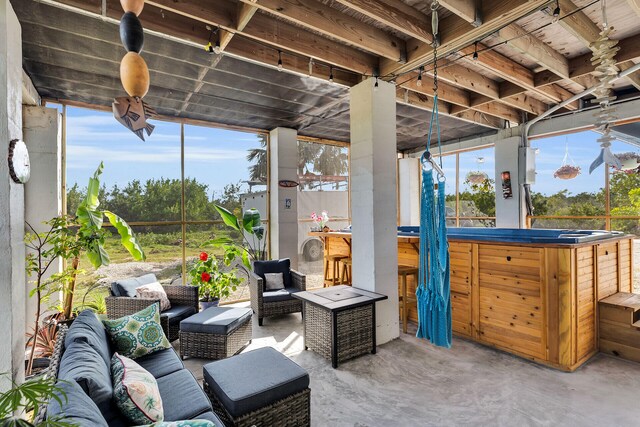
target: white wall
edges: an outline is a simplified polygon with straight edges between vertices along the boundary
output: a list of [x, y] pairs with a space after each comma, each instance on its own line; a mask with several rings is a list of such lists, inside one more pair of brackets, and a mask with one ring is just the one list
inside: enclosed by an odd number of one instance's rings
[[[496, 141], [495, 146], [495, 168], [496, 202], [496, 227], [501, 228], [519, 228], [524, 225], [522, 202], [523, 197], [520, 179], [519, 166], [519, 151], [520, 137], [512, 137], [505, 139]], [[509, 199], [503, 198], [502, 183], [502, 179], [501, 175], [503, 171], [509, 171], [511, 176], [511, 184], [513, 197]]]
[[398, 160], [399, 192], [399, 226], [420, 225], [420, 158], [404, 158]]
[[10, 387], [9, 379], [20, 382], [24, 375], [25, 295], [24, 204], [24, 189], [22, 184], [16, 184], [11, 180], [6, 156], [10, 140], [22, 138], [22, 69], [21, 28], [9, 0], [0, 0], [0, 150], [3, 154], [0, 164], [0, 373], [12, 373], [10, 378], [3, 376], [0, 380], [0, 393]]
[[[42, 223], [62, 213], [61, 180], [61, 119], [57, 109], [33, 106], [23, 108], [23, 135], [29, 151], [31, 168], [31, 178], [25, 185], [25, 220], [39, 232], [45, 232], [49, 228]], [[26, 317], [28, 331], [31, 327], [36, 308], [36, 297], [30, 298], [29, 293], [33, 287], [28, 283], [25, 289], [26, 299]], [[62, 270], [62, 263], [60, 259], [56, 264], [51, 266], [44, 279]], [[58, 299], [54, 296], [43, 308], [44, 309], [56, 303]]]

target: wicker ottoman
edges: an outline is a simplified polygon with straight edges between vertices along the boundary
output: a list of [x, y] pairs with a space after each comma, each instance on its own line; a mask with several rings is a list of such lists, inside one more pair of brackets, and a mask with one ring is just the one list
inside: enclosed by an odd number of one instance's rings
[[209, 359], [223, 359], [238, 353], [251, 342], [252, 332], [252, 310], [248, 308], [222, 307], [211, 307], [181, 321], [179, 334], [180, 344], [180, 354], [182, 358], [191, 357]]
[[271, 347], [266, 347], [238, 355], [227, 359], [209, 363], [203, 367], [203, 386], [210, 399], [215, 412], [226, 426], [278, 426], [301, 427], [310, 425], [310, 393], [308, 372], [294, 362]]

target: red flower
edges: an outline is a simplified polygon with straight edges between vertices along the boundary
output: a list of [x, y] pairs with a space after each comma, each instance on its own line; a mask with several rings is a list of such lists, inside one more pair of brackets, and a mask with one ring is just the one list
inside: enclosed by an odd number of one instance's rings
[[201, 274], [201, 278], [203, 282], [209, 282], [211, 279], [210, 273], [204, 272]]
[[203, 261], [207, 261], [208, 258], [208, 254], [205, 252], [201, 252], [199, 256], [200, 260]]

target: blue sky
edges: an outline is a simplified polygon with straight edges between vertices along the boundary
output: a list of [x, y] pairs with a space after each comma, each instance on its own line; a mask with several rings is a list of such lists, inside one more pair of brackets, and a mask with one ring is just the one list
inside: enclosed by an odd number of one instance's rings
[[[180, 178], [180, 124], [174, 123], [151, 121], [156, 127], [152, 135], [144, 142], [116, 121], [110, 113], [76, 108], [67, 108], [67, 180], [70, 186], [77, 182], [82, 187], [86, 186], [87, 181], [101, 160], [106, 164], [101, 180], [108, 188], [114, 185], [123, 186], [135, 179], [143, 181], [150, 178]], [[248, 149], [260, 146], [258, 138], [255, 134], [205, 127], [185, 126], [185, 177], [194, 177], [200, 182], [208, 184], [210, 191], [220, 192], [227, 183], [248, 180], [246, 155]]]
[[[143, 181], [150, 178], [180, 178], [180, 124], [157, 121], [151, 122], [157, 127], [145, 143], [117, 122], [110, 113], [69, 107], [67, 111], [67, 180], [70, 186], [77, 182], [82, 188], [101, 160], [106, 164], [102, 182], [109, 187], [114, 185], [123, 186], [135, 179]], [[257, 134], [188, 125], [185, 129], [185, 174], [209, 185], [209, 192], [221, 192], [225, 184], [248, 180], [248, 164], [246, 160], [247, 149], [260, 147]], [[532, 190], [548, 194], [553, 194], [565, 188], [574, 194], [585, 191], [592, 192], [604, 186], [604, 170], [602, 166], [591, 175], [587, 174], [589, 166], [601, 150], [596, 140], [599, 135], [590, 131], [532, 141], [531, 146], [540, 150], [536, 160], [538, 174]], [[460, 153], [461, 191], [465, 189], [463, 182], [467, 173], [472, 170], [482, 170], [492, 177], [494, 169], [493, 148]], [[562, 165], [567, 140], [571, 157], [582, 170], [582, 174], [570, 181], [555, 179], [552, 174]], [[445, 156], [443, 162], [446, 176], [455, 176], [455, 156]], [[615, 140], [612, 148], [614, 153], [639, 150], [629, 145]], [[455, 185], [452, 179], [447, 187], [447, 193], [455, 193]], [[483, 164], [477, 161], [483, 157]]]

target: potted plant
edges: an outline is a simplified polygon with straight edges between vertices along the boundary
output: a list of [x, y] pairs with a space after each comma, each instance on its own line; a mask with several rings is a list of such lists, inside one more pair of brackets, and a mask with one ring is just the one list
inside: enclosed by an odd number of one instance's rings
[[219, 304], [220, 299], [227, 297], [232, 293], [243, 280], [237, 276], [235, 267], [226, 271], [222, 271], [215, 256], [211, 256], [206, 252], [201, 252], [195, 263], [188, 273], [191, 285], [198, 286], [201, 311]]
[[329, 231], [329, 227], [327, 225], [330, 219], [327, 211], [322, 211], [320, 215], [317, 215], [315, 211], [311, 214], [311, 218], [312, 220], [316, 225], [316, 231], [325, 231], [325, 232]]
[[565, 164], [556, 170], [554, 174], [554, 178], [560, 178], [558, 179], [568, 180], [576, 178], [581, 172], [581, 168], [578, 166], [574, 166], [569, 164]]
[[636, 153], [632, 152], [627, 152], [623, 153], [617, 154], [614, 156], [620, 161], [621, 165], [620, 171], [632, 171], [636, 169], [640, 166], [640, 155]]

